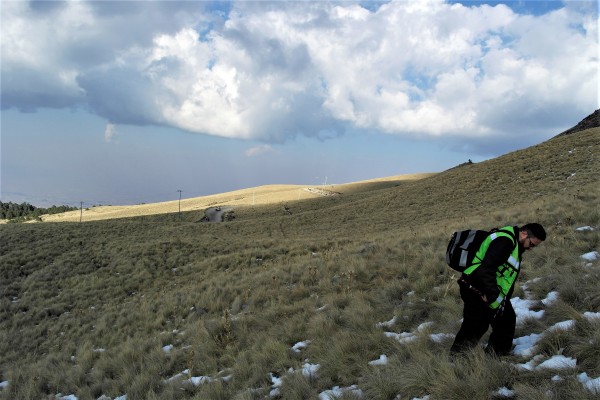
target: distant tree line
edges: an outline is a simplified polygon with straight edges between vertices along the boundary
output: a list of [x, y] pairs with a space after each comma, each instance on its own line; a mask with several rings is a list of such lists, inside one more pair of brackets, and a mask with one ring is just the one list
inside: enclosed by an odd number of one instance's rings
[[10, 202], [6, 203], [0, 202], [0, 219], [5, 219], [17, 222], [39, 218], [41, 215], [62, 213], [63, 212], [77, 210], [77, 207], [65, 206], [56, 206], [54, 205], [48, 208], [36, 207], [26, 202], [19, 204]]

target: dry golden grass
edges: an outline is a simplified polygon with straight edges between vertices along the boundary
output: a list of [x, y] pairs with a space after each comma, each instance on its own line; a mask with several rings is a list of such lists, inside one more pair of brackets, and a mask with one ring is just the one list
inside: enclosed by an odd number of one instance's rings
[[[321, 196], [320, 192], [342, 194], [366, 192], [396, 186], [402, 182], [417, 180], [425, 178], [434, 174], [422, 173], [424, 174], [410, 174], [387, 177], [345, 184], [320, 186], [284, 185], [268, 185], [252, 188], [243, 189], [225, 193], [181, 200], [181, 212], [198, 211], [202, 212], [207, 208], [213, 206], [257, 206], [273, 204], [281, 204], [295, 201], [313, 199]], [[42, 221], [47, 222], [67, 222], [92, 221], [173, 213], [179, 213], [179, 200], [165, 202], [125, 206], [99, 206], [65, 213], [43, 216]]]

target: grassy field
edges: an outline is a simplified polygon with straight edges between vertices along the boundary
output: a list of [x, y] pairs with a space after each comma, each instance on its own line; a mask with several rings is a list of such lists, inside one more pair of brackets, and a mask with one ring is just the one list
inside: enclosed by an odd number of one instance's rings
[[[127, 394], [127, 399], [318, 399], [339, 386], [340, 398], [393, 399], [429, 398], [434, 399], [592, 399], [598, 396], [581, 382], [581, 373], [593, 378], [600, 376], [600, 321], [584, 315], [600, 312], [599, 262], [582, 260], [581, 255], [600, 250], [600, 127], [565, 136], [485, 162], [466, 165], [436, 174], [393, 178], [322, 188], [336, 194], [325, 197], [298, 186], [270, 186], [182, 201], [182, 216], [178, 216], [178, 203], [85, 209], [82, 224], [78, 214], [45, 218], [43, 223], [0, 225], [0, 382], [8, 382], [0, 392], [0, 399], [42, 399], [73, 395], [80, 399], [116, 398]], [[543, 333], [533, 355], [491, 359], [478, 350], [453, 364], [446, 355], [460, 323], [462, 307], [454, 276], [443, 260], [447, 239], [454, 230], [473, 227], [484, 228], [537, 221], [547, 227], [548, 239], [540, 248], [526, 254], [524, 266], [516, 296], [531, 300], [532, 311], [544, 311], [542, 318], [528, 318], [518, 326], [517, 337]], [[556, 354], [578, 361], [565, 370], [518, 368], [536, 357], [539, 362]], [[233, 206], [235, 219], [221, 223], [200, 223], [205, 208], [217, 205]], [[566, 320], [574, 322], [566, 329], [547, 329]], [[559, 294], [556, 302], [542, 302], [552, 291]], [[501, 387], [512, 391], [509, 397], [498, 391]], [[376, 365], [382, 354], [388, 362]], [[587, 225], [596, 230], [576, 230]]]
[[195, 198], [158, 203], [127, 206], [100, 206], [59, 214], [42, 216], [42, 221], [47, 222], [69, 222], [92, 221], [150, 215], [175, 213], [179, 214], [180, 207], [182, 212], [191, 212], [196, 211], [202, 217], [205, 209], [212, 206], [244, 206], [283, 205], [291, 202], [316, 198], [325, 196], [365, 192], [397, 186], [401, 183], [421, 179], [433, 175], [429, 173], [411, 174], [388, 177], [353, 183], [313, 187], [298, 185], [272, 185], [243, 189], [225, 193]]

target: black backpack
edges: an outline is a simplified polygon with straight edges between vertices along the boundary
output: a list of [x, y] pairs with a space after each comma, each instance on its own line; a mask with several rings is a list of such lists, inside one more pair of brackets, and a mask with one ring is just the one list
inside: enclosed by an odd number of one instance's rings
[[469, 229], [469, 230], [458, 231], [453, 233], [449, 242], [446, 252], [446, 262], [451, 268], [459, 272], [462, 272], [473, 264], [473, 260], [481, 245], [486, 238], [493, 232], [501, 231], [510, 234], [514, 241], [516, 239], [510, 231], [494, 229], [489, 231]]

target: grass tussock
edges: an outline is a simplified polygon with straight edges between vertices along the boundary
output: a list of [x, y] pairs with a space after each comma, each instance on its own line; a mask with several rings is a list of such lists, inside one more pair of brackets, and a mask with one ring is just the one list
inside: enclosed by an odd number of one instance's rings
[[[288, 201], [286, 214], [279, 203], [235, 206], [236, 219], [222, 223], [199, 223], [201, 209], [183, 212], [181, 218], [166, 214], [79, 223], [8, 224], [0, 226], [0, 381], [10, 382], [0, 393], [0, 399], [39, 399], [74, 393], [80, 400], [127, 395], [127, 399], [312, 399], [337, 386], [340, 398], [396, 399], [428, 396], [432, 399], [495, 399], [499, 388], [509, 388], [517, 398], [594, 398], [576, 377], [583, 372], [593, 378], [600, 376], [600, 342], [598, 321], [584, 315], [600, 311], [599, 265], [582, 259], [580, 255], [600, 249], [599, 129], [563, 137], [480, 164], [472, 164], [416, 180], [370, 183], [367, 190], [355, 184], [340, 195]], [[489, 358], [479, 350], [453, 363], [446, 356], [463, 311], [453, 273], [443, 262], [448, 237], [454, 230], [475, 227], [485, 228], [538, 221], [548, 229], [548, 240], [538, 249], [527, 253], [515, 296], [533, 301], [532, 309], [544, 311], [542, 318], [528, 318], [517, 328], [517, 337], [543, 333], [534, 353], [546, 358], [559, 354], [578, 360], [576, 367], [567, 371], [521, 370], [515, 366], [531, 359], [516, 355], [499, 360]], [[572, 325], [551, 331], [550, 326], [572, 319]], [[387, 364], [371, 363], [386, 354]], [[593, 231], [577, 231], [582, 226], [596, 227]], [[546, 299], [551, 292], [558, 293], [553, 302]]]

